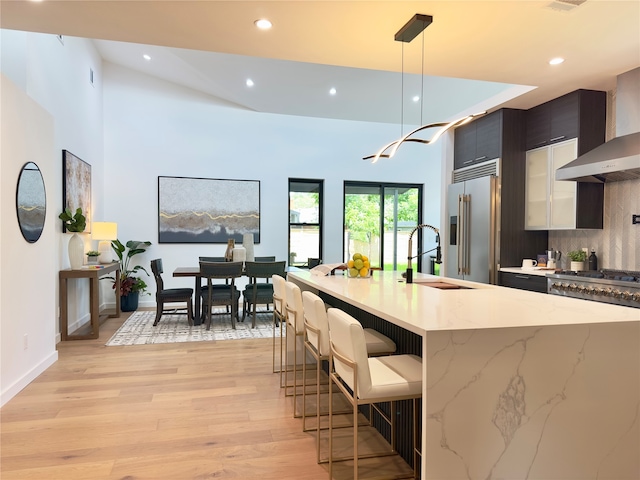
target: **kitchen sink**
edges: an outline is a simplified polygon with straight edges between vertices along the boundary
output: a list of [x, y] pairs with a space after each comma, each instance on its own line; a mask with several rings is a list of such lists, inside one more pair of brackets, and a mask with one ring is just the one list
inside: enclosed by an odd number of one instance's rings
[[453, 284], [445, 282], [436, 281], [434, 282], [415, 282], [417, 284], [430, 287], [444, 290], [455, 289], [470, 289], [470, 287], [460, 286], [462, 285]]

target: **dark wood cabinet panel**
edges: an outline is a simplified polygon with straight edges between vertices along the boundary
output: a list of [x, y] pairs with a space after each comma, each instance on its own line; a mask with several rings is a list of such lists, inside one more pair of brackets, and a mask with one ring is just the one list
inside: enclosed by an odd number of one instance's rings
[[476, 126], [472, 123], [455, 129], [454, 140], [454, 163], [456, 169], [472, 164], [475, 158], [476, 146]]
[[478, 120], [476, 128], [476, 152], [474, 162], [480, 162], [500, 157], [501, 153], [502, 125], [502, 115], [498, 112], [486, 116]]
[[499, 285], [514, 288], [542, 293], [547, 293], [547, 280], [545, 276], [525, 274], [526, 273], [519, 274], [508, 272], [501, 272], [499, 274]]
[[502, 118], [501, 112], [497, 111], [479, 118], [471, 123], [462, 126], [456, 129], [454, 135], [454, 168], [457, 169], [469, 166], [478, 163], [500, 157], [502, 138], [501, 132]]
[[579, 155], [604, 142], [604, 138], [606, 115], [606, 92], [589, 90], [577, 90], [530, 109], [526, 112], [526, 134], [525, 149], [529, 150], [574, 138], [579, 138]]

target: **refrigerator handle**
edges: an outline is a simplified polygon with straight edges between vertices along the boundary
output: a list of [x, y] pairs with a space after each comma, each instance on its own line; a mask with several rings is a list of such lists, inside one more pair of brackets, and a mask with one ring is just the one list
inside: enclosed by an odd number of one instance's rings
[[458, 244], [457, 253], [457, 272], [460, 276], [463, 272], [464, 253], [463, 251], [465, 247], [464, 236], [464, 202], [463, 195], [459, 194], [458, 197], [458, 219], [456, 227], [457, 231], [457, 240]]
[[470, 272], [469, 266], [470, 262], [470, 224], [469, 211], [470, 195], [460, 195], [459, 203], [461, 211], [459, 223], [461, 227], [460, 245], [458, 249], [460, 259], [459, 262], [459, 274], [468, 275]]

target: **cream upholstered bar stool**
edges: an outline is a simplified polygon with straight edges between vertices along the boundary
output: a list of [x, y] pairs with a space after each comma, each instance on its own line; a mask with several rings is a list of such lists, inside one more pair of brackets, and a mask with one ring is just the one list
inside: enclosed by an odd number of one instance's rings
[[[280, 373], [280, 385], [282, 389], [284, 387], [283, 372], [283, 354], [282, 350], [283, 344], [283, 327], [286, 321], [286, 279], [279, 275], [272, 275], [273, 293], [273, 302], [274, 306], [273, 311], [273, 373]], [[276, 329], [279, 325], [280, 361], [278, 369], [275, 368], [276, 354]]]
[[[413, 399], [413, 468], [412, 477], [416, 476], [416, 438], [417, 434], [416, 417], [417, 401], [422, 395], [422, 361], [420, 357], [406, 354], [375, 357], [367, 357], [365, 337], [362, 325], [348, 314], [336, 308], [330, 308], [327, 313], [328, 317], [330, 338], [329, 429], [329, 478], [332, 478], [333, 459], [333, 385], [335, 384], [351, 404], [353, 408], [353, 456], [354, 468], [353, 479], [358, 480], [358, 406], [367, 405], [391, 426], [391, 450], [380, 454], [367, 455], [367, 457], [396, 454], [395, 424], [396, 410], [396, 401]], [[376, 404], [391, 401], [391, 408], [389, 418]], [[347, 460], [347, 457], [335, 460]]]
[[[300, 355], [303, 365], [306, 363], [306, 358], [304, 346], [304, 336], [305, 332], [304, 321], [304, 311], [301, 291], [298, 285], [288, 280], [285, 285], [286, 291], [286, 311], [285, 348], [285, 388], [287, 396], [293, 396], [294, 412], [294, 417], [298, 418], [303, 415], [297, 413], [297, 405], [298, 387], [302, 386], [304, 390], [306, 383], [306, 378], [303, 377], [301, 385], [298, 384], [298, 371], [302, 373], [302, 369], [298, 369], [298, 352], [300, 349]], [[290, 359], [289, 356], [290, 342], [293, 344], [291, 348], [293, 351], [293, 363], [290, 369], [289, 363]], [[288, 382], [288, 375], [291, 371], [293, 374], [293, 386]], [[292, 393], [287, 392], [292, 387]]]
[[[323, 361], [328, 361], [330, 354], [329, 327], [325, 302], [318, 295], [305, 290], [302, 294], [304, 313], [305, 335], [304, 348], [316, 361], [316, 427], [317, 463], [325, 463], [329, 460], [321, 460], [320, 451], [320, 419], [321, 415], [320, 411], [321, 375], [321, 365]], [[389, 355], [395, 352], [397, 347], [394, 341], [373, 329], [365, 328], [364, 333], [367, 352], [369, 356], [382, 355]], [[311, 431], [306, 426], [307, 389], [303, 387], [303, 431]], [[306, 378], [306, 362], [303, 362], [303, 378]]]

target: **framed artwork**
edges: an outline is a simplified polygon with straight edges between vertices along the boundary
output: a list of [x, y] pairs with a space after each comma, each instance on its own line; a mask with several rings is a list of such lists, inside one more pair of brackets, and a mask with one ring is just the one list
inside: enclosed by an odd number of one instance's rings
[[[67, 150], [63, 150], [63, 208], [69, 208], [73, 213], [78, 208], [82, 208], [82, 212], [86, 219], [86, 226], [85, 233], [90, 233], [91, 229], [91, 166]], [[66, 228], [63, 221], [63, 231], [66, 232]]]
[[237, 244], [241, 243], [244, 234], [253, 233], [255, 243], [260, 243], [260, 182], [249, 180], [233, 180], [158, 176], [158, 243], [217, 243], [226, 244], [229, 238], [234, 238]]

